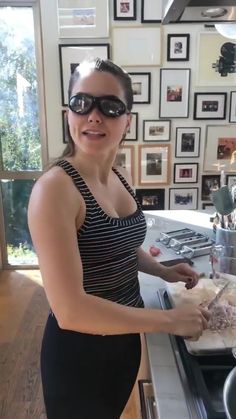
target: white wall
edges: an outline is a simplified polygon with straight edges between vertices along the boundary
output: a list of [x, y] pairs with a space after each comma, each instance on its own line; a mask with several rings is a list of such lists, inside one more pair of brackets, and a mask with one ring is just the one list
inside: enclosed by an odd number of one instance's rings
[[[162, 68], [191, 68], [191, 77], [189, 107], [189, 118], [177, 119], [171, 119], [171, 156], [170, 185], [164, 187], [166, 191], [165, 196], [165, 209], [168, 209], [169, 195], [169, 187], [199, 187], [199, 208], [201, 208], [201, 176], [203, 172], [203, 159], [205, 143], [205, 133], [207, 125], [221, 125], [228, 124], [229, 106], [229, 91], [236, 90], [235, 86], [215, 87], [195, 87], [195, 83], [198, 54], [198, 36], [199, 32], [208, 30], [212, 31], [212, 29], [205, 29], [203, 24], [175, 24], [162, 27]], [[49, 158], [52, 159], [56, 157], [61, 153], [65, 146], [62, 142], [61, 93], [58, 44], [83, 43], [98, 43], [109, 42], [111, 46], [111, 59], [112, 57], [112, 27], [118, 26], [121, 27], [136, 26], [141, 27], [155, 26], [155, 24], [141, 24], [141, 0], [137, 0], [137, 21], [113, 21], [113, 0], [109, 0], [110, 4], [110, 38], [102, 39], [66, 39], [61, 40], [58, 38], [57, 21], [57, 0], [40, 0], [41, 9], [45, 86], [46, 108]], [[141, 187], [137, 184], [138, 180], [138, 144], [143, 144], [143, 120], [150, 119], [159, 119], [159, 81], [160, 67], [127, 67], [126, 70], [132, 72], [151, 72], [151, 103], [145, 105], [135, 104], [132, 111], [139, 113], [138, 142], [127, 142], [127, 145], [135, 145], [135, 187]], [[219, 120], [209, 121], [193, 120], [193, 104], [194, 92], [228, 92], [227, 105], [227, 113], [226, 120]], [[200, 158], [175, 158], [175, 139], [176, 127], [201, 127]], [[167, 48], [167, 33], [190, 33], [190, 59], [186, 62], [166, 62]], [[173, 184], [173, 163], [182, 163], [186, 162], [190, 163], [199, 162], [199, 167], [198, 184]], [[151, 144], [145, 142], [146, 145]]]

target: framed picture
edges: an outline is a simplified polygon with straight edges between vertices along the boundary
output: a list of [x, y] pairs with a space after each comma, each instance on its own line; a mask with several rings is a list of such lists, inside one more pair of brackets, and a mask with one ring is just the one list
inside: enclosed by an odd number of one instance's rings
[[206, 126], [206, 137], [205, 146], [204, 161], [203, 170], [212, 172], [219, 171], [223, 169], [226, 172], [236, 172], [236, 133], [235, 126], [231, 125], [218, 125], [214, 126]]
[[168, 34], [167, 37], [167, 61], [189, 61], [189, 50], [190, 34]]
[[198, 177], [198, 163], [182, 163], [184, 164], [179, 163], [175, 163], [174, 166], [174, 183], [197, 183]]
[[105, 59], [109, 58], [109, 44], [59, 44], [60, 73], [61, 79], [62, 101], [62, 106], [67, 106], [68, 102], [68, 89], [69, 81], [70, 77], [77, 65], [82, 61], [86, 59], [95, 59], [98, 57]]
[[136, 20], [136, 0], [114, 0], [114, 20]]
[[234, 175], [226, 175], [226, 181], [228, 188], [232, 188], [232, 186], [236, 185], [236, 174]]
[[161, 144], [159, 145], [148, 145], [150, 146], [143, 145], [139, 145], [139, 185], [143, 185], [152, 186], [169, 183], [169, 173], [170, 151], [170, 145]]
[[130, 127], [126, 134], [125, 141], [137, 141], [138, 137], [138, 113], [136, 112], [132, 112], [132, 118]]
[[210, 201], [211, 199], [211, 191], [216, 189], [220, 188], [220, 175], [202, 175], [202, 180], [201, 199], [203, 201]]
[[159, 118], [187, 118], [189, 114], [189, 97], [190, 75], [190, 69], [176, 69], [169, 68], [165, 69], [160, 69], [160, 97]]
[[202, 203], [202, 209], [204, 210], [210, 208], [214, 209], [215, 208], [213, 203], [204, 203], [206, 202]]
[[69, 139], [69, 131], [67, 119], [67, 114], [66, 110], [62, 110], [62, 123], [63, 143], [68, 143]]
[[162, 1], [152, 0], [142, 0], [141, 3], [141, 22], [144, 23], [161, 23], [162, 17]]
[[133, 98], [133, 103], [136, 104], [145, 104], [150, 103], [151, 87], [151, 73], [149, 72], [146, 73], [144, 72], [135, 73], [131, 72], [129, 74], [131, 78], [132, 82]]
[[186, 128], [177, 127], [176, 132], [176, 138], [175, 157], [199, 157], [200, 145], [200, 135], [201, 129], [200, 127]]
[[231, 91], [230, 96], [230, 105], [229, 118], [229, 122], [234, 123], [236, 123], [236, 91]]
[[143, 123], [143, 141], [148, 142], [156, 142], [169, 141], [170, 139], [170, 127], [171, 121], [169, 120], [144, 120]]
[[59, 38], [105, 38], [109, 37], [109, 0], [99, 0], [99, 6], [97, 0], [75, 0], [58, 0], [58, 18]]
[[225, 119], [226, 115], [226, 105], [227, 93], [204, 93], [194, 92], [194, 115], [193, 119], [198, 120], [210, 119], [208, 120], [216, 119]]
[[113, 60], [118, 64], [124, 66], [161, 66], [161, 27], [131, 27], [114, 27], [112, 34], [112, 42]]
[[123, 145], [116, 157], [115, 163], [118, 167], [120, 166], [126, 169], [131, 175], [133, 183], [135, 182], [134, 175], [134, 146], [129, 145], [129, 146]]
[[169, 191], [169, 209], [172, 210], [193, 210], [197, 209], [198, 205], [198, 188], [170, 188]]
[[199, 86], [236, 86], [236, 74], [233, 70], [233, 65], [235, 50], [235, 39], [227, 39], [216, 31], [214, 32], [203, 32], [199, 34], [197, 65], [196, 78], [195, 84]]
[[163, 189], [136, 189], [135, 193], [141, 205], [143, 210], [164, 210], [165, 194], [165, 190]]

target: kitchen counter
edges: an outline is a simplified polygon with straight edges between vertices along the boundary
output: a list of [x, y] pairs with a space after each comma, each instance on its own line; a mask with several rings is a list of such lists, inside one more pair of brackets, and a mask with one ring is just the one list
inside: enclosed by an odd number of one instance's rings
[[[181, 380], [174, 353], [172, 349], [170, 338], [168, 334], [161, 333], [157, 334], [146, 334], [146, 340], [153, 386], [157, 409], [158, 419], [195, 419], [200, 418], [192, 408], [184, 391], [185, 383]], [[188, 226], [196, 231], [206, 233], [212, 238], [212, 225], [209, 221], [209, 213], [194, 211], [146, 211], [145, 215], [149, 226], [145, 242], [143, 248], [148, 251], [150, 245], [155, 243], [163, 252], [157, 257], [157, 261], [169, 260], [178, 257], [172, 249], [168, 249], [156, 241], [161, 231], [169, 231]], [[169, 286], [160, 278], [141, 273], [139, 274], [141, 291], [146, 307], [160, 308], [160, 303], [157, 296], [157, 291]], [[207, 273], [210, 271], [209, 258], [208, 256], [193, 258], [194, 264], [194, 268], [199, 272], [203, 272]]]

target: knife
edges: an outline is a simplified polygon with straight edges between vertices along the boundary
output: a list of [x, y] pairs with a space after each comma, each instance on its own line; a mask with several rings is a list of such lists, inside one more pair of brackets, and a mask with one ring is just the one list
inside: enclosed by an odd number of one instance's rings
[[220, 290], [210, 302], [207, 306], [207, 308], [208, 310], [212, 308], [214, 304], [216, 304], [229, 284], [229, 282], [227, 282]]

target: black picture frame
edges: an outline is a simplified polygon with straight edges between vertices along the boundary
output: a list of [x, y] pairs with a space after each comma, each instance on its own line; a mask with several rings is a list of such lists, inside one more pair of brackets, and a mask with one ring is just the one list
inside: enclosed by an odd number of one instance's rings
[[[141, 23], [161, 23], [162, 19], [162, 2], [157, 0], [141, 0]], [[149, 8], [149, 10], [146, 9]]]
[[130, 77], [131, 77], [133, 93], [133, 104], [150, 104], [151, 100], [151, 73], [149, 72], [129, 72]]
[[215, 208], [213, 203], [207, 202], [203, 202], [202, 205], [202, 209], [204, 210], [208, 208], [208, 207]]
[[126, 133], [125, 142], [133, 141], [137, 141], [138, 139], [138, 112], [131, 112], [132, 116], [131, 124], [130, 129], [130, 131]]
[[79, 63], [85, 59], [95, 59], [99, 57], [103, 59], [107, 59], [110, 58], [110, 43], [103, 43], [95, 44], [91, 43], [81, 44], [76, 44], [59, 44], [59, 58], [60, 70], [61, 90], [62, 106], [68, 106], [68, 101], [67, 94], [70, 75], [73, 73], [74, 69]]
[[201, 182], [201, 200], [204, 201], [211, 201], [211, 189], [218, 188], [220, 188], [220, 175], [216, 175], [212, 174], [214, 175], [202, 175]]
[[194, 92], [194, 111], [193, 120], [224, 120], [226, 117], [226, 112], [227, 92]]
[[200, 153], [200, 142], [201, 128], [199, 127], [177, 127], [176, 130], [175, 156], [175, 157], [180, 158], [178, 157], [184, 158], [199, 157]]
[[[121, 2], [118, 0], [113, 0], [114, 14], [114, 20], [119, 21], [127, 21], [136, 20], [136, 14], [137, 4], [137, 0], [129, 0], [129, 2]], [[131, 3], [131, 13], [130, 11], [128, 8], [128, 7]], [[120, 9], [119, 11], [119, 7], [120, 5]], [[126, 14], [127, 12], [127, 16]]]
[[67, 144], [69, 141], [69, 130], [67, 118], [67, 112], [66, 110], [62, 110], [62, 139], [64, 144]]
[[143, 141], [146, 142], [163, 142], [170, 141], [171, 120], [167, 120], [161, 119], [163, 120], [143, 120]]
[[170, 188], [169, 191], [169, 210], [194, 210], [198, 209], [198, 189], [197, 187], [189, 188], [184, 187], [182, 188]]
[[165, 189], [139, 189], [139, 188], [135, 190], [136, 196], [140, 203], [143, 210], [164, 210], [165, 204]]
[[190, 83], [191, 69], [187, 68], [160, 68], [160, 84], [159, 107], [159, 118], [189, 118], [189, 101]]
[[167, 61], [189, 61], [189, 56], [190, 38], [190, 34], [168, 34], [167, 37]]
[[187, 183], [197, 183], [198, 181], [198, 172], [199, 164], [197, 163], [174, 163], [174, 183], [182, 183], [180, 184]]
[[230, 188], [235, 185], [236, 185], [236, 173], [235, 175], [231, 174], [227, 174], [226, 177], [226, 183], [229, 188]]
[[230, 94], [230, 101], [229, 118], [229, 122], [232, 123], [236, 123], [236, 91], [231, 91]]

